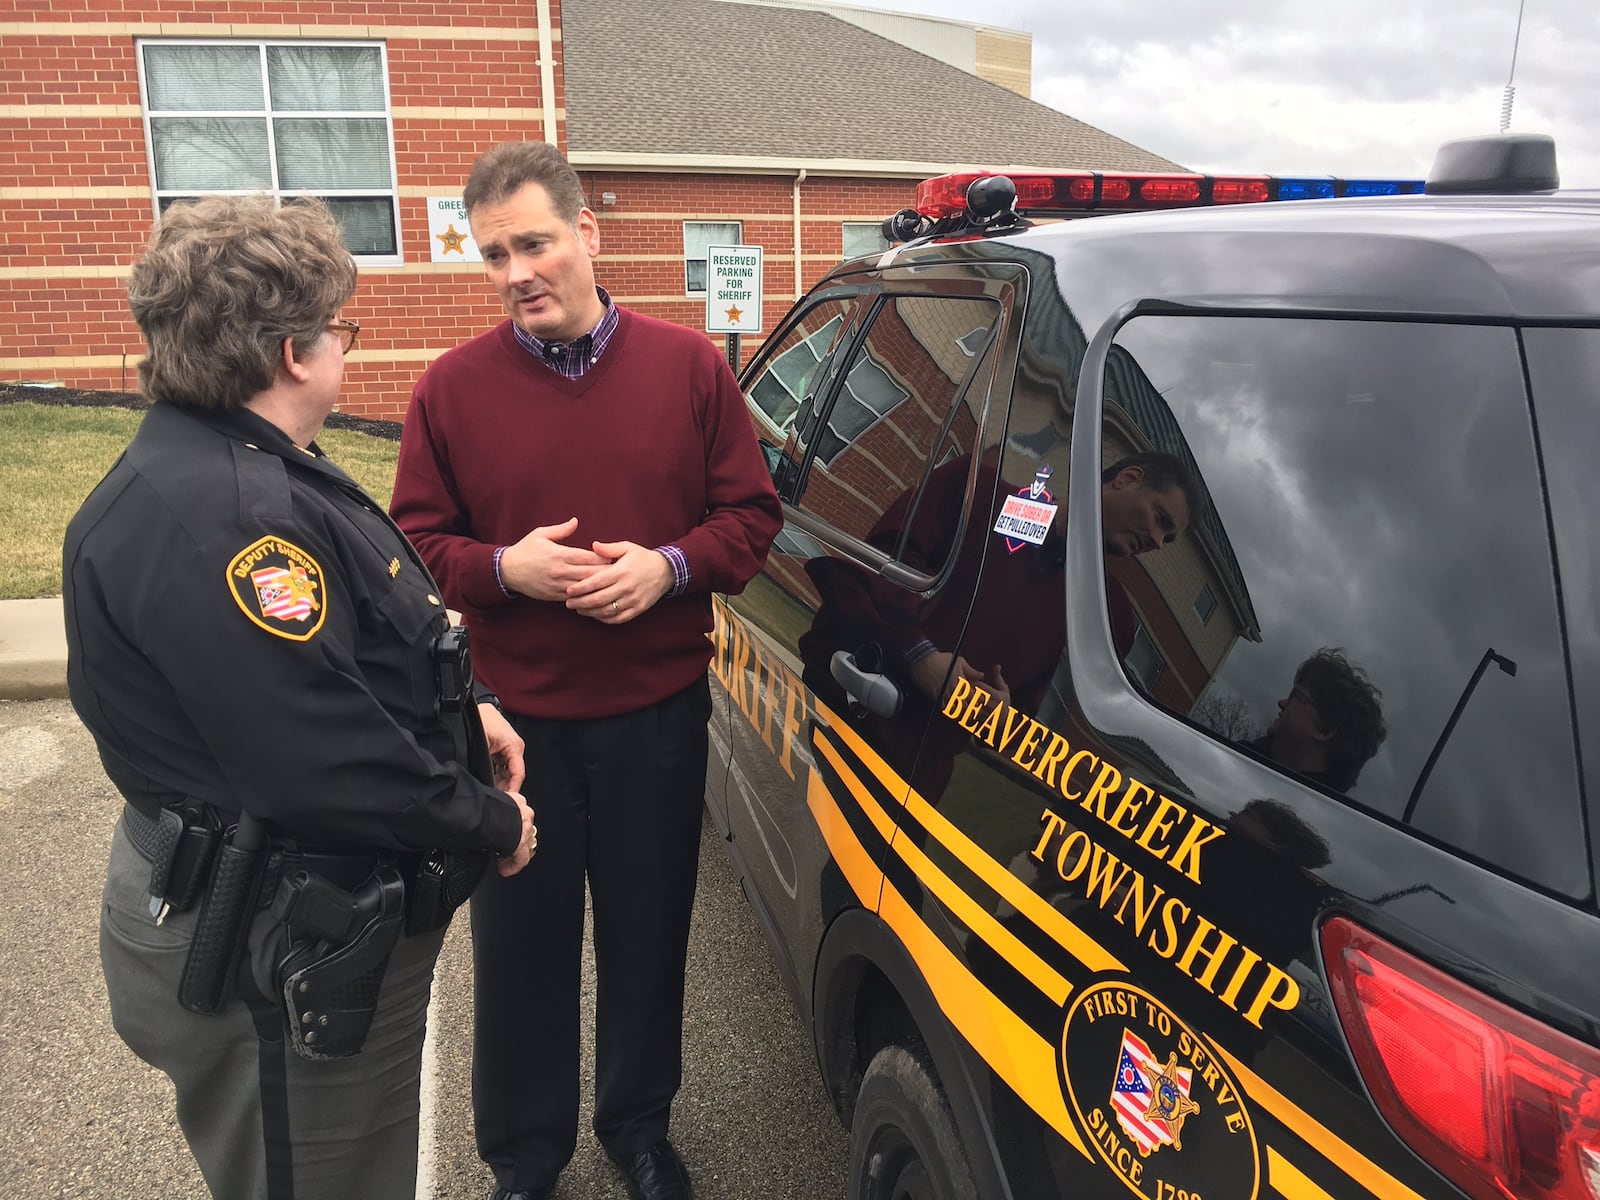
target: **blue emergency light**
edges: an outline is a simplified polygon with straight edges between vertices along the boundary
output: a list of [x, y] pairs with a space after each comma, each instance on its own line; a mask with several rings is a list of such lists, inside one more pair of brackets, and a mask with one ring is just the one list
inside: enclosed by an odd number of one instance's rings
[[1335, 180], [1331, 177], [1273, 177], [1274, 200], [1332, 199], [1335, 195]]

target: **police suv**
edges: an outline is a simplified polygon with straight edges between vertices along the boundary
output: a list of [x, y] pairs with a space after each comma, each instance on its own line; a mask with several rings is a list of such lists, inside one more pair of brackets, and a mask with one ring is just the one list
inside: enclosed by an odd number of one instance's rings
[[714, 746], [707, 801], [814, 1044], [822, 1081], [851, 1133], [851, 1198], [991, 1198], [1595, 1200], [1600, 1194], [1600, 942], [1593, 826], [1600, 765], [1600, 554], [1594, 536], [1600, 427], [1600, 194], [1559, 193], [1549, 139], [1490, 137], [1445, 146], [1427, 183], [1054, 172], [954, 175], [921, 184], [917, 208], [891, 219], [902, 245], [840, 265], [793, 308], [742, 380], [786, 513], [766, 570], [743, 594], [716, 602]]

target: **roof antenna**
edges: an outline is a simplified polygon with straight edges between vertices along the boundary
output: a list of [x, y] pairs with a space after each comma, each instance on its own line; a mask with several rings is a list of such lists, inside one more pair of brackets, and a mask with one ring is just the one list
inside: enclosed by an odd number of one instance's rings
[[1519, 10], [1510, 69], [1507, 83], [1504, 88], [1501, 109], [1499, 131], [1504, 134], [1509, 129], [1515, 92], [1514, 77], [1517, 54], [1520, 41], [1520, 34], [1526, 0], [1519, 0]]

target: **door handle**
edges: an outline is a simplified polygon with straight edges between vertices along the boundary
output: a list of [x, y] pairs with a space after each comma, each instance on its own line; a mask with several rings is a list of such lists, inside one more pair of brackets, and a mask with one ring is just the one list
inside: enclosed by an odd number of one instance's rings
[[842, 687], [852, 700], [876, 716], [891, 720], [898, 715], [902, 702], [902, 694], [898, 686], [885, 675], [863, 670], [852, 653], [839, 649], [831, 656], [830, 672], [835, 681]]

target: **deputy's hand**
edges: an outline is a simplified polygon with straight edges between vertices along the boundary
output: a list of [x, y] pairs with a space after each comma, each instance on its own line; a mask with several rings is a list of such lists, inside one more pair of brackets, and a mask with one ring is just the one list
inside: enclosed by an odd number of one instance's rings
[[537, 847], [537, 830], [534, 824], [534, 814], [522, 795], [515, 791], [507, 791], [507, 795], [516, 803], [521, 818], [522, 836], [515, 851], [501, 858], [497, 866], [498, 873], [504, 877], [515, 875], [529, 862]]
[[594, 542], [593, 551], [610, 563], [580, 582], [567, 586], [566, 604], [569, 609], [607, 624], [622, 624], [648, 611], [672, 588], [675, 578], [672, 563], [659, 551], [624, 541], [609, 543]]
[[524, 742], [497, 707], [491, 704], [479, 704], [478, 709], [493, 765], [495, 786], [507, 792], [518, 792], [525, 778]]
[[592, 550], [559, 544], [577, 531], [578, 519], [573, 517], [558, 525], [537, 527], [503, 552], [500, 563], [501, 580], [511, 591], [534, 599], [551, 601], [566, 600], [570, 586], [587, 579], [610, 561]]

